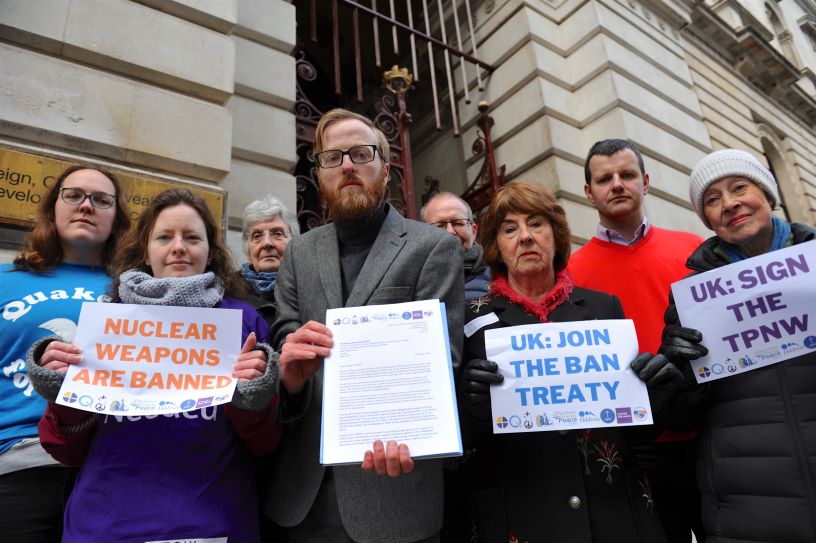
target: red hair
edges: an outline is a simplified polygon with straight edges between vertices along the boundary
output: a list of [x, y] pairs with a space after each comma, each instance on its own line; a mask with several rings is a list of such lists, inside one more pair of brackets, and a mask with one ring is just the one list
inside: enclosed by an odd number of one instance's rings
[[556, 273], [566, 268], [571, 250], [570, 232], [565, 212], [557, 202], [552, 192], [540, 185], [514, 182], [504, 186], [495, 195], [481, 220], [480, 242], [484, 250], [484, 261], [495, 271], [507, 276], [507, 265], [502, 261], [497, 239], [499, 228], [508, 213], [521, 213], [531, 215], [539, 215], [548, 221], [552, 229], [556, 252], [553, 259], [553, 268]]

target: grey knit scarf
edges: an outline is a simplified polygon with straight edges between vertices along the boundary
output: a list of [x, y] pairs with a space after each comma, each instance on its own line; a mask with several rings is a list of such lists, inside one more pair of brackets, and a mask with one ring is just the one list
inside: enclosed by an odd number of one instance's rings
[[202, 307], [212, 308], [223, 298], [224, 290], [223, 282], [212, 272], [206, 272], [202, 274], [185, 277], [174, 277], [156, 278], [147, 273], [135, 270], [131, 270], [121, 274], [120, 278], [119, 295], [123, 303], [171, 306]]
[[[123, 303], [210, 308], [215, 306], [223, 299], [224, 290], [223, 281], [212, 272], [186, 277], [155, 278], [147, 273], [131, 270], [120, 275], [119, 295]], [[231, 404], [241, 409], [256, 411], [266, 410], [273, 397], [277, 381], [277, 355], [268, 344], [258, 343], [255, 348], [266, 352], [268, 362], [264, 375], [255, 379], [238, 381]]]

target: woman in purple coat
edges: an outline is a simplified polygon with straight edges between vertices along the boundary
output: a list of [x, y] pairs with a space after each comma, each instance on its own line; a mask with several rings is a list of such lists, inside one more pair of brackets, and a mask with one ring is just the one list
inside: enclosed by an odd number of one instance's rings
[[106, 541], [141, 543], [148, 541], [197, 540], [257, 543], [260, 539], [252, 453], [263, 454], [272, 450], [282, 434], [273, 397], [277, 371], [270, 349], [259, 342], [267, 338], [267, 324], [251, 306], [236, 299], [242, 292], [228, 253], [220, 241], [218, 228], [204, 200], [187, 190], [170, 190], [159, 194], [142, 214], [136, 227], [115, 258], [114, 300], [131, 304], [240, 309], [243, 313], [243, 349], [232, 370], [239, 381], [231, 404], [186, 412], [156, 416], [102, 416], [53, 403], [68, 364], [82, 363], [78, 346], [50, 339], [36, 343], [29, 354], [29, 370], [36, 390], [51, 402], [38, 427], [44, 449], [65, 464], [82, 466], [66, 510], [63, 542]]

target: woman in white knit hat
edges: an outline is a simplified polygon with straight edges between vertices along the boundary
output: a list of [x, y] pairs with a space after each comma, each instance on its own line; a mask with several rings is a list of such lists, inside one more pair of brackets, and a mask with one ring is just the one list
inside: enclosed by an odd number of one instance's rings
[[[816, 352], [808, 350], [802, 356], [698, 386], [677, 398], [677, 405], [686, 404], [687, 412], [700, 425], [697, 479], [702, 495], [702, 515], [708, 543], [770, 542], [809, 543], [816, 541]], [[789, 223], [771, 213], [779, 202], [778, 188], [772, 173], [748, 152], [727, 148], [710, 154], [698, 163], [691, 174], [690, 193], [692, 207], [715, 235], [704, 242], [686, 262], [696, 274], [793, 245], [816, 239], [816, 230], [808, 226]], [[667, 312], [661, 352], [677, 364], [706, 355], [706, 332], [682, 327], [672, 300]]]

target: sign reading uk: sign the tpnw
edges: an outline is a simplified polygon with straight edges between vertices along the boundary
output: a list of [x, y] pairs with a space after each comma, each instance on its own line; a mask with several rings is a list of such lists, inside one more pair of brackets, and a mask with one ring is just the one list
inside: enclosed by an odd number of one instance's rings
[[687, 278], [672, 285], [672, 290], [682, 325], [702, 331], [703, 343], [709, 350], [708, 355], [692, 362], [698, 383], [730, 376], [780, 362], [803, 354], [816, 348], [816, 332], [814, 328], [814, 310], [816, 299], [816, 241], [811, 241], [738, 262]]

